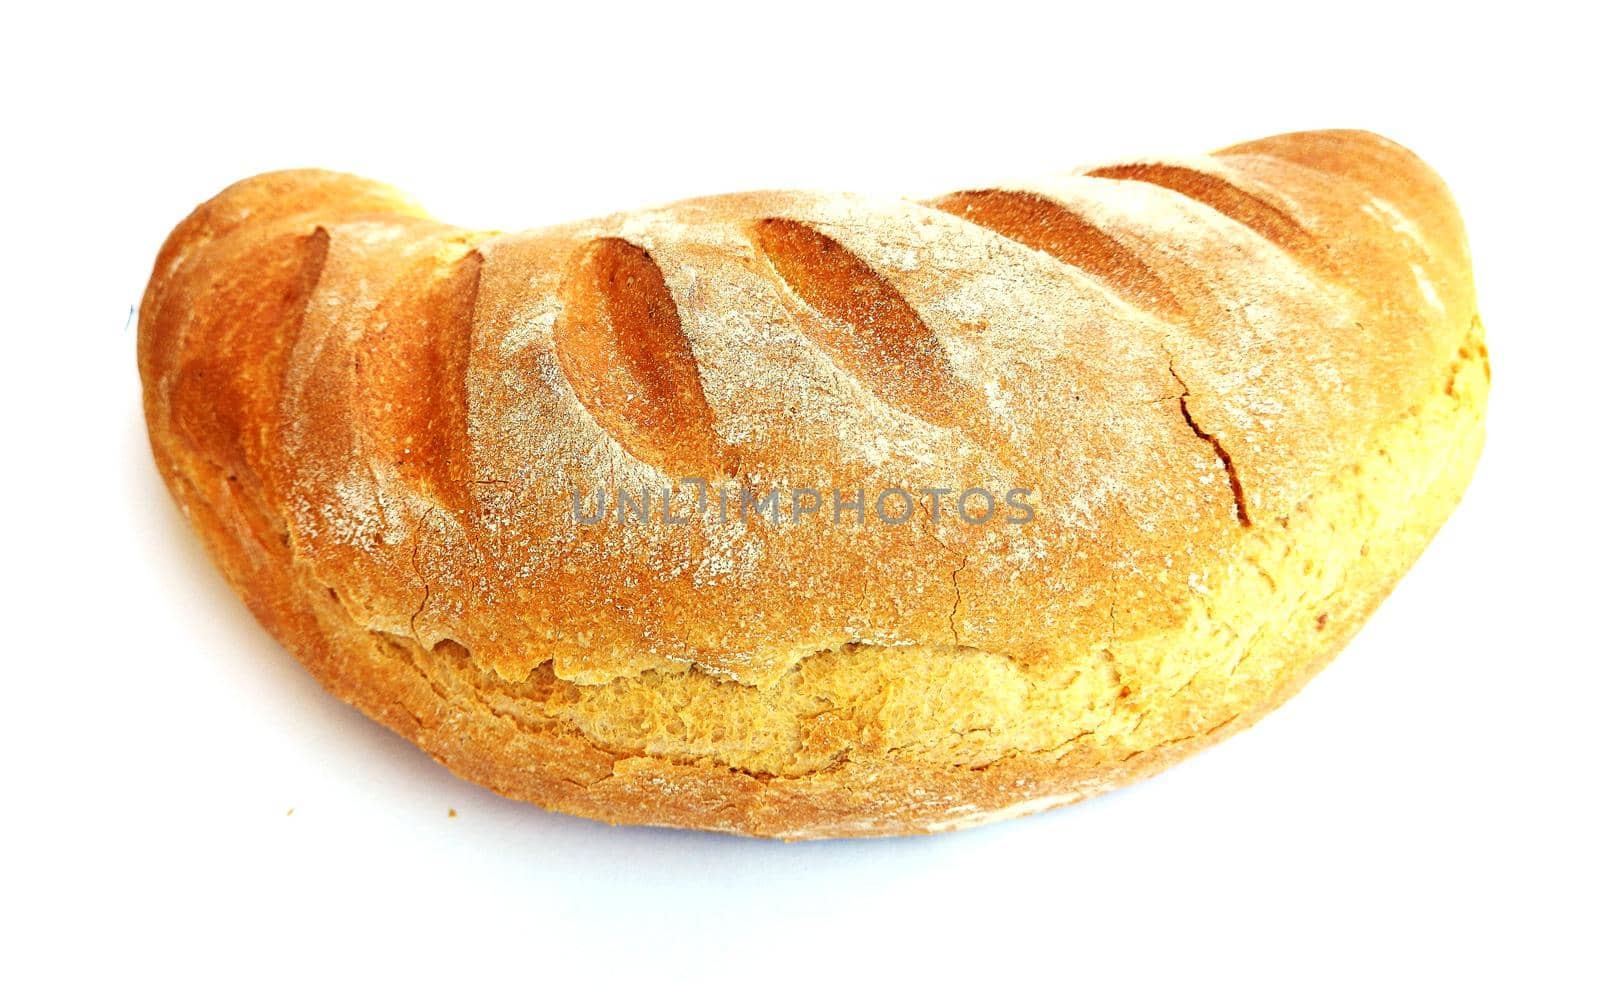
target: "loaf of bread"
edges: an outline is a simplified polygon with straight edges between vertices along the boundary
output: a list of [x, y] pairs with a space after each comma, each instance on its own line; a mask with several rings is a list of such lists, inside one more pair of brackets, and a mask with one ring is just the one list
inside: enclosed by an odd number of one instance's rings
[[1066, 804], [1146, 775], [1250, 723], [1293, 693], [1345, 643], [1423, 548], [1462, 494], [1482, 442], [1488, 371], [1462, 223], [1442, 182], [1401, 146], [1364, 132], [1286, 134], [1187, 159], [1144, 160], [913, 201], [791, 191], [726, 195], [518, 234], [468, 231], [437, 222], [392, 188], [343, 174], [290, 170], [234, 184], [185, 218], [161, 249], [139, 315], [139, 360], [154, 458], [178, 503], [253, 614], [330, 689], [463, 776], [509, 796], [592, 818], [798, 839], [942, 831]]

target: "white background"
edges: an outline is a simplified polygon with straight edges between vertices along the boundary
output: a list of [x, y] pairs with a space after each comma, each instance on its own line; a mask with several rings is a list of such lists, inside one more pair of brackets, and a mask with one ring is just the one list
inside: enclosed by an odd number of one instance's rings
[[[1058, 997], [1400, 995], [1596, 999], [1595, 566], [1596, 181], [1592, 31], [1530, 3], [1480, 17], [1463, 4], [1410, 15], [1399, 5], [1018, 7], [990, 2], [899, 10], [817, 4], [486, 11], [456, 3], [343, 12], [334, 3], [181, 10], [12, 7], [4, 40], [5, 310], [5, 682], [0, 993], [11, 999], [74, 995], [370, 992], [404, 996], [815, 998], [971, 993]], [[793, 186], [926, 194], [1136, 153], [1192, 153], [1280, 131], [1345, 126], [1372, 128], [1413, 147], [1451, 183], [1469, 224], [1495, 376], [1488, 446], [1468, 497], [1408, 578], [1331, 669], [1260, 726], [1148, 783], [1073, 809], [951, 836], [795, 845], [599, 825], [504, 801], [468, 785], [319, 690], [230, 594], [171, 505], [147, 455], [128, 316], [162, 238], [191, 207], [232, 181], [267, 169], [315, 164], [396, 182], [453, 223], [511, 229], [716, 191]]]

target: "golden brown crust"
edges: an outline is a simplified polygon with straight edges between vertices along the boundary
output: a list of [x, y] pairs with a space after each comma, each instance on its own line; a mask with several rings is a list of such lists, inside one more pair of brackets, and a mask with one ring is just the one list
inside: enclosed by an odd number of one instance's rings
[[[1414, 558], [1463, 490], [1479, 446], [1487, 380], [1463, 232], [1446, 190], [1413, 155], [1369, 133], [1276, 136], [1195, 160], [1120, 165], [913, 204], [798, 192], [724, 196], [518, 235], [473, 234], [437, 223], [382, 185], [322, 172], [291, 172], [243, 181], [195, 211], [163, 247], [140, 314], [140, 358], [153, 451], [173, 493], [251, 609], [328, 687], [474, 781], [548, 807], [618, 822], [678, 825], [793, 838], [936, 831], [1074, 800], [1152, 771], [1275, 707], [1340, 647]], [[687, 476], [759, 497], [810, 487], [824, 497], [820, 518], [719, 520], [715, 505], [678, 523], [574, 519], [572, 493], [663, 492]], [[920, 488], [1031, 488], [1033, 521], [968, 524]], [[834, 524], [826, 507], [833, 489], [867, 499], [867, 525]], [[899, 487], [918, 498], [902, 522], [872, 518], [872, 498]]]

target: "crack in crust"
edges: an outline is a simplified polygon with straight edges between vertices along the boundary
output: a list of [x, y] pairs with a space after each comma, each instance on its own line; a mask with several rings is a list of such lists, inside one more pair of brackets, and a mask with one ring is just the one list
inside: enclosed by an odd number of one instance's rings
[[1189, 402], [1191, 394], [1187, 384], [1179, 374], [1169, 357], [1169, 372], [1183, 389], [1178, 398], [1179, 407], [1185, 422], [1198, 438], [1207, 443], [1214, 451], [1227, 476], [1234, 504], [1234, 513], [1241, 527], [1249, 528], [1251, 524], [1244, 491], [1233, 460], [1218, 438], [1202, 429], [1191, 412]]

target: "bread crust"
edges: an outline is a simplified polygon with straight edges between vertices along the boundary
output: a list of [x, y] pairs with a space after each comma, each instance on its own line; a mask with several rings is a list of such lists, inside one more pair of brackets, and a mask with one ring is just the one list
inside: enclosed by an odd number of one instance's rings
[[[140, 312], [140, 365], [153, 452], [172, 493], [250, 609], [327, 687], [473, 781], [546, 807], [605, 820], [797, 838], [940, 831], [1070, 802], [1143, 776], [1251, 722], [1289, 696], [1340, 648], [1409, 566], [1462, 494], [1481, 444], [1488, 373], [1462, 226], [1444, 185], [1407, 150], [1364, 132], [1277, 136], [1191, 160], [1125, 164], [912, 203], [800, 192], [722, 196], [521, 234], [472, 233], [435, 222], [390, 188], [330, 172], [286, 172], [241, 182], [195, 210], [163, 246]], [[1036, 517], [1025, 524], [936, 517], [925, 494], [903, 521], [719, 519], [714, 507], [673, 523], [574, 519], [572, 494], [665, 492], [689, 478], [749, 492], [842, 491], [1030, 488]]]

